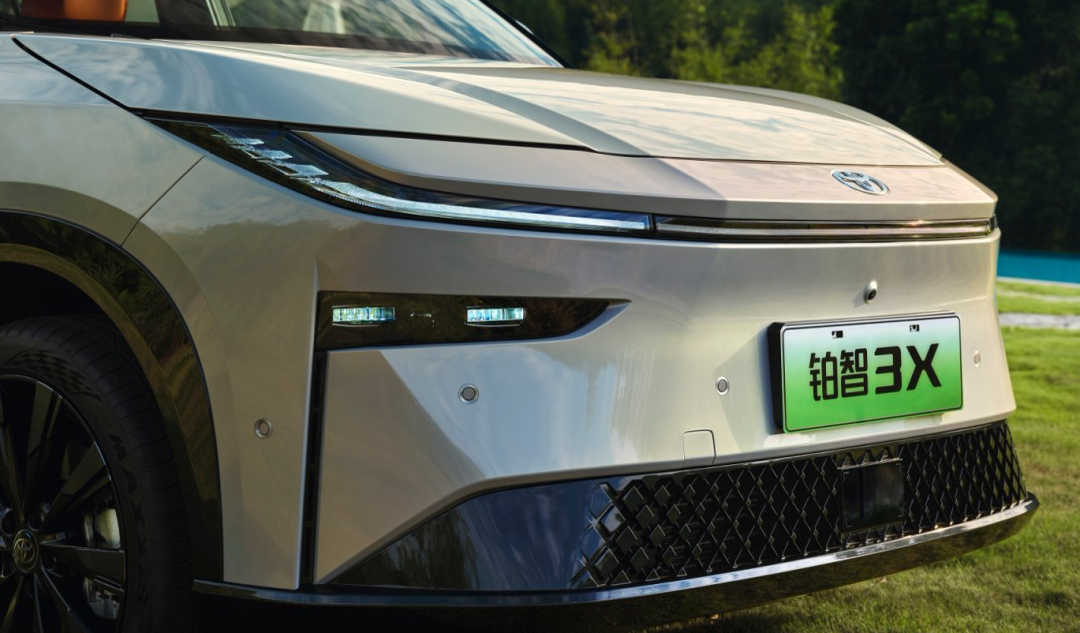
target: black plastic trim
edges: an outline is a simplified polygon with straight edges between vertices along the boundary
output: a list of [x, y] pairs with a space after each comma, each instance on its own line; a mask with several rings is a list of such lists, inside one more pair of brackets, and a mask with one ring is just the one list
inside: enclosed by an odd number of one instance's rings
[[[331, 580], [329, 584], [365, 588], [506, 593], [633, 589], [732, 573], [746, 574], [760, 568], [815, 559], [986, 518], [1016, 507], [1028, 496], [1007, 423], [1000, 423], [768, 460], [647, 474], [571, 481], [506, 489], [476, 496], [439, 515]], [[841, 471], [896, 460], [903, 461], [905, 518], [897, 523], [862, 529], [844, 529]]]
[[256, 127], [314, 134], [341, 134], [371, 137], [458, 143], [473, 145], [484, 145], [572, 151], [594, 154], [600, 153], [585, 146], [565, 144], [493, 139], [427, 133], [395, 131], [380, 129], [311, 124], [285, 121], [270, 121], [231, 116], [212, 115], [137, 108], [131, 108], [118, 104], [133, 113], [157, 125], [172, 123], [193, 123]]
[[153, 392], [168, 433], [182, 485], [191, 539], [196, 545], [193, 552], [193, 571], [197, 578], [221, 579], [223, 572], [221, 501], [217, 451], [210, 402], [200, 361], [187, 325], [171, 298], [148, 270], [107, 238], [59, 220], [22, 212], [0, 210], [0, 262], [14, 263], [44, 270], [76, 287], [100, 308], [124, 337], [141, 366]]
[[325, 401], [328, 358], [326, 352], [314, 352], [311, 383], [304, 493], [301, 541], [301, 585], [313, 584], [315, 569], [318, 508], [321, 472], [321, 458], [323, 442], [323, 410]]
[[740, 609], [776, 600], [892, 574], [971, 551], [1004, 540], [1021, 530], [1040, 507], [1035, 496], [1028, 496], [1022, 503], [1006, 511], [982, 519], [913, 536], [823, 556], [735, 573], [622, 589], [543, 593], [474, 593], [389, 591], [323, 586], [292, 591], [201, 581], [196, 582], [195, 589], [200, 610], [226, 616], [247, 627], [261, 618], [279, 624], [295, 614], [307, 625], [336, 623], [355, 626], [358, 609], [363, 609], [366, 624], [378, 620], [394, 630], [409, 630], [407, 624], [423, 627], [416, 630], [444, 630], [432, 626], [463, 626], [471, 630], [509, 631], [618, 630], [631, 627], [636, 631], [657, 624]]

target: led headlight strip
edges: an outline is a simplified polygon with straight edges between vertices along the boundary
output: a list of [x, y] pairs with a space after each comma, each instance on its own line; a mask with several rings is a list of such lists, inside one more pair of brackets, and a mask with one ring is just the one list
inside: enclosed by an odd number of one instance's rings
[[316, 348], [322, 350], [385, 346], [503, 341], [541, 339], [567, 335], [582, 329], [602, 315], [614, 302], [590, 299], [531, 298], [336, 292], [321, 292], [318, 297]]
[[214, 123], [199, 123], [152, 119], [155, 124], [245, 169], [304, 194], [338, 206], [372, 214], [468, 224], [593, 233], [662, 239], [725, 242], [818, 242], [885, 241], [976, 238], [990, 235], [996, 228], [994, 219], [898, 222], [892, 221], [851, 222], [799, 222], [679, 217], [512, 202], [435, 192], [402, 186], [381, 179], [346, 164], [292, 132], [280, 128]]
[[292, 133], [281, 129], [154, 120], [156, 124], [220, 157], [285, 186], [336, 205], [379, 215], [404, 216], [473, 224], [522, 226], [527, 228], [646, 236], [652, 233], [651, 215], [509, 202], [439, 193], [400, 186], [375, 177], [345, 164]]

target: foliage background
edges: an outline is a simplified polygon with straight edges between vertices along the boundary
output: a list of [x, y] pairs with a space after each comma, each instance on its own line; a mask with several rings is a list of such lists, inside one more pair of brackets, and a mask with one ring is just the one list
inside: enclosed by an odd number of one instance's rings
[[495, 0], [496, 4], [528, 26], [576, 67], [605, 72], [779, 88], [844, 101], [892, 122], [925, 141], [999, 194], [998, 216], [1005, 231], [1005, 247], [1080, 252], [1080, 127], [1080, 2], [1071, 0], [734, 0]]

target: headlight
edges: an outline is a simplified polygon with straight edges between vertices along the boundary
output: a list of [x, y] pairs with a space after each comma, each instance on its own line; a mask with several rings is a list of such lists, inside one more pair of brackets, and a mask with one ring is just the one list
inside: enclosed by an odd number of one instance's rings
[[337, 206], [369, 214], [465, 224], [579, 232], [672, 240], [691, 240], [715, 242], [825, 242], [923, 240], [976, 238], [992, 234], [996, 227], [993, 219], [919, 221], [876, 221], [843, 222], [682, 217], [533, 204], [442, 193], [401, 186], [376, 177], [343, 162], [291, 131], [275, 127], [150, 119], [154, 124], [236, 165], [303, 194]]
[[315, 347], [320, 351], [351, 348], [547, 339], [575, 333], [597, 320], [608, 308], [626, 302], [590, 299], [424, 295], [337, 292], [319, 292]]
[[377, 215], [404, 217], [459, 223], [610, 234], [648, 236], [652, 234], [651, 215], [519, 203], [439, 193], [400, 186], [375, 177], [344, 163], [291, 132], [275, 128], [153, 120], [158, 126], [242, 168], [304, 194], [335, 205]]

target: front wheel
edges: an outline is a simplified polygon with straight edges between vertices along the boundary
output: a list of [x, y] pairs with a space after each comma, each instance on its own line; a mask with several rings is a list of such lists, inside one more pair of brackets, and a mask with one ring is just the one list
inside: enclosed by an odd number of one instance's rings
[[58, 317], [22, 321], [0, 327], [0, 613], [3, 617], [0, 633], [32, 631], [36, 633], [176, 632], [191, 630], [191, 554], [178, 479], [157, 405], [135, 361], [115, 331], [94, 319]]

